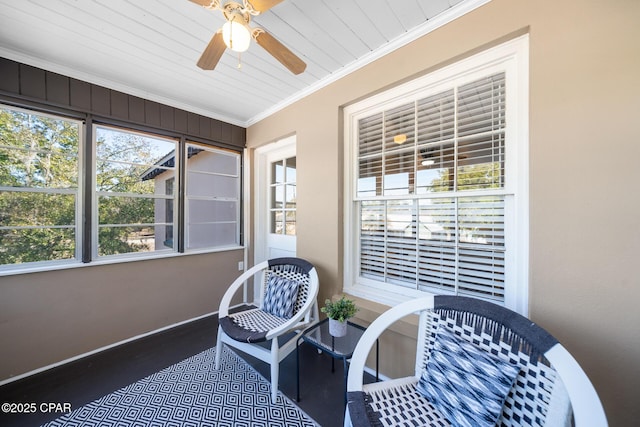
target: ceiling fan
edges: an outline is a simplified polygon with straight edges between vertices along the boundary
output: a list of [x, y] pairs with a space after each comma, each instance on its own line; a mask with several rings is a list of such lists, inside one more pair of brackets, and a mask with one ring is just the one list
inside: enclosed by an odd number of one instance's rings
[[242, 0], [242, 4], [235, 1], [207, 0], [189, 0], [192, 2], [211, 10], [221, 10], [227, 22], [216, 32], [205, 49], [197, 63], [198, 67], [205, 70], [213, 70], [227, 47], [235, 52], [242, 52], [247, 50], [252, 38], [256, 42], [294, 74], [300, 74], [305, 70], [306, 64], [285, 46], [267, 32], [260, 28], [250, 28], [249, 24], [252, 16], [256, 16], [278, 4], [284, 0]]

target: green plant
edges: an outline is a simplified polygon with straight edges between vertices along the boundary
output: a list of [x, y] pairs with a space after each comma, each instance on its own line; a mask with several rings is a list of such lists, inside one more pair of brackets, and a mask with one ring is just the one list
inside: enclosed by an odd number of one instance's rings
[[339, 300], [333, 302], [329, 299], [325, 299], [325, 306], [321, 308], [321, 312], [325, 313], [330, 318], [338, 321], [343, 322], [350, 318], [354, 316], [358, 310], [353, 300], [346, 299], [343, 295]]

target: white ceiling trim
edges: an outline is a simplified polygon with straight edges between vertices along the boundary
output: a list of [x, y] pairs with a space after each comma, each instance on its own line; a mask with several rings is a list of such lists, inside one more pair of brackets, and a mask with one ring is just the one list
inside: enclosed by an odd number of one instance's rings
[[490, 2], [492, 0], [471, 0], [473, 1], [459, 3], [451, 8], [387, 43], [379, 48], [370, 52], [359, 59], [313, 84], [259, 114], [254, 116], [247, 121], [244, 125], [247, 127], [260, 121], [305, 97], [356, 71], [392, 52], [443, 26], [464, 15]]

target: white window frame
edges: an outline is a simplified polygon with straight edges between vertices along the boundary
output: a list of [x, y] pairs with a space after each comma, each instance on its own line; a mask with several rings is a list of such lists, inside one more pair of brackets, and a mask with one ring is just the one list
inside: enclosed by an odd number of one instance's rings
[[[91, 246], [92, 259], [97, 261], [106, 260], [124, 260], [142, 258], [152, 258], [164, 254], [172, 254], [177, 252], [177, 247], [174, 242], [174, 248], [163, 247], [152, 251], [131, 252], [127, 253], [104, 255], [99, 255], [99, 231], [101, 224], [99, 224], [99, 196], [129, 197], [138, 198], [145, 198], [157, 200], [163, 200], [173, 199], [175, 208], [178, 202], [177, 191], [171, 196], [166, 196], [163, 192], [162, 194], [152, 193], [148, 194], [126, 193], [114, 193], [98, 191], [97, 186], [97, 132], [100, 128], [117, 132], [125, 133], [142, 136], [142, 137], [168, 141], [174, 144], [173, 154], [175, 158], [174, 162], [175, 166], [166, 169], [173, 170], [175, 174], [178, 169], [179, 159], [178, 140], [165, 137], [156, 134], [140, 132], [129, 128], [116, 126], [105, 124], [95, 124], [92, 129], [92, 201], [93, 221], [91, 229], [92, 237], [92, 248]], [[165, 223], [154, 223], [147, 224], [130, 224], [138, 226], [151, 225], [155, 227]], [[174, 208], [174, 227], [176, 223], [176, 212]], [[155, 165], [147, 165], [151, 168]]]
[[[241, 197], [242, 193], [241, 180], [241, 154], [234, 151], [226, 150], [205, 145], [190, 141], [187, 141], [187, 147], [191, 146], [199, 148], [210, 153], [231, 158], [235, 162], [236, 174], [231, 174], [209, 171], [197, 171], [197, 173], [222, 177], [235, 178], [236, 182], [235, 188], [237, 197], [210, 196], [193, 196], [189, 195], [189, 174], [188, 157], [185, 162], [185, 169], [184, 173], [185, 179], [184, 217], [185, 217], [184, 245], [186, 253], [208, 252], [212, 250], [231, 249], [240, 247], [240, 235], [242, 202]], [[222, 245], [217, 245], [211, 244], [204, 247], [190, 248], [190, 200], [217, 201], [227, 201], [236, 203], [235, 220], [221, 220], [215, 219], [209, 224], [235, 224], [235, 235], [236, 241], [234, 244]]]
[[[421, 77], [345, 107], [344, 112], [344, 177], [344, 292], [356, 296], [389, 305], [394, 305], [419, 296], [424, 296], [426, 292], [362, 278], [359, 272], [359, 213], [356, 201], [356, 181], [358, 174], [358, 143], [357, 138], [358, 120], [384, 110], [388, 110], [411, 101], [499, 72], [505, 72], [507, 91], [506, 96], [507, 112], [505, 175], [505, 186], [501, 192], [507, 196], [505, 202], [505, 257], [505, 294], [504, 305], [524, 315], [528, 315], [529, 211], [528, 97], [528, 58], [529, 42], [527, 34], [474, 55]], [[475, 191], [465, 191], [461, 196], [475, 196]]]
[[253, 214], [255, 219], [254, 265], [269, 258], [269, 254], [274, 246], [278, 252], [282, 250], [286, 252], [295, 253], [297, 236], [288, 235], [274, 235], [270, 233], [270, 216], [271, 195], [267, 188], [271, 182], [270, 173], [270, 164], [273, 159], [288, 157], [296, 157], [296, 136], [292, 135], [279, 140], [257, 148], [254, 154], [253, 159], [255, 172], [253, 176], [254, 194]]
[[[81, 172], [83, 163], [85, 142], [84, 140], [85, 128], [84, 123], [80, 120], [54, 114], [17, 107], [2, 103], [0, 106], [8, 110], [12, 110], [26, 114], [48, 118], [55, 120], [62, 120], [77, 126], [78, 132], [77, 168], [78, 174], [77, 184], [76, 188], [47, 188], [25, 187], [8, 187], [0, 186], [0, 191], [11, 191], [31, 193], [54, 194], [73, 195], [75, 198], [75, 215], [73, 228], [75, 235], [75, 249], [73, 258], [54, 260], [47, 260], [30, 262], [19, 264], [12, 264], [0, 265], [0, 273], [24, 272], [36, 269], [50, 269], [59, 266], [67, 267], [65, 266], [81, 265], [82, 261], [83, 228], [82, 225], [82, 210], [84, 194], [84, 176]], [[56, 228], [49, 226], [36, 226], [32, 228]], [[17, 229], [30, 227], [10, 226], [6, 228], [13, 228]]]

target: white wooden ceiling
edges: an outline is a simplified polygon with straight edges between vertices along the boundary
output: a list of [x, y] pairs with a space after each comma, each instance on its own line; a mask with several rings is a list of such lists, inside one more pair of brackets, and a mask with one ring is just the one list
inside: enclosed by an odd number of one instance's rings
[[252, 27], [264, 28], [308, 64], [306, 71], [296, 77], [254, 42], [241, 58], [242, 68], [238, 69], [238, 55], [228, 49], [214, 71], [203, 71], [196, 66], [196, 62], [215, 31], [225, 22], [222, 13], [205, 9], [187, 0], [0, 0], [0, 56], [155, 101], [242, 126], [248, 126], [358, 68], [489, 1], [479, 0], [286, 0], [252, 20]]

